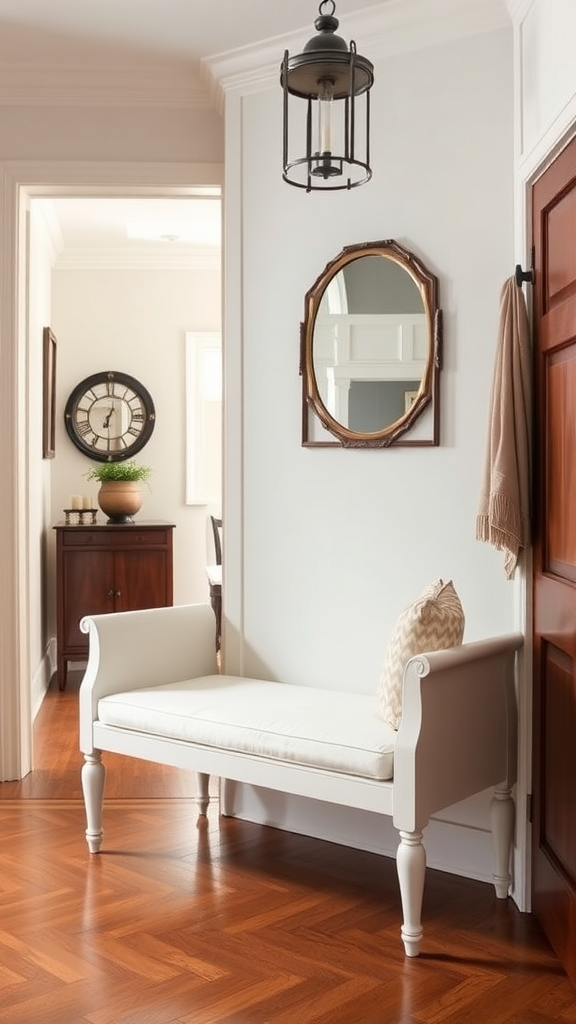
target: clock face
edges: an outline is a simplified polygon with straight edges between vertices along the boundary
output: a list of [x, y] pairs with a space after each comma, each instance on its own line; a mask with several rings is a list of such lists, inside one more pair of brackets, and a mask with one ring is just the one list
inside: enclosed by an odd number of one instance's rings
[[65, 410], [65, 424], [69, 437], [80, 451], [97, 461], [120, 461], [130, 458], [142, 449], [151, 436], [155, 425], [155, 411], [152, 399], [146, 388], [134, 378], [124, 373], [113, 371], [104, 371], [89, 376], [75, 387], [68, 399]]

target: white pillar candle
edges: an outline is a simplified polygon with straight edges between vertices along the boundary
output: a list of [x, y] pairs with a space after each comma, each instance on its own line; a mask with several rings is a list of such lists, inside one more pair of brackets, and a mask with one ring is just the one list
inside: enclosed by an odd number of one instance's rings
[[82, 508], [86, 510], [90, 510], [92, 508], [91, 497], [86, 495], [82, 497]]
[[82, 510], [82, 495], [72, 495], [70, 499], [70, 508], [73, 510]]

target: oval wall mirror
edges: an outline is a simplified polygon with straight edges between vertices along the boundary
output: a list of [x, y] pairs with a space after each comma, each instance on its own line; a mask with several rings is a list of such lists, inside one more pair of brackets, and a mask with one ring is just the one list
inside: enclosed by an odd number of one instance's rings
[[[329, 264], [305, 296], [305, 319], [301, 326], [303, 394], [302, 445], [329, 447], [387, 447], [391, 445], [437, 445], [439, 441], [439, 373], [441, 365], [442, 324], [437, 280], [413, 254], [392, 240], [349, 245]], [[315, 427], [314, 416], [321, 423], [323, 437]]]

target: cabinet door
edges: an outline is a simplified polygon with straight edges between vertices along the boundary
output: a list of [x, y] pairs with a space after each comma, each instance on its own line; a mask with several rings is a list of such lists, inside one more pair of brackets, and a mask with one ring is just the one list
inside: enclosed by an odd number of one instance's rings
[[116, 595], [114, 611], [125, 611], [164, 606], [172, 603], [172, 595], [169, 591], [167, 561], [167, 554], [165, 550], [139, 550], [115, 551], [115, 581]]
[[65, 604], [63, 645], [65, 649], [77, 647], [86, 648], [88, 638], [79, 631], [79, 622], [84, 615], [105, 613], [114, 611], [115, 590], [114, 577], [114, 555], [110, 552], [84, 550], [80, 551], [69, 550], [64, 553], [63, 564], [63, 591], [66, 596]]

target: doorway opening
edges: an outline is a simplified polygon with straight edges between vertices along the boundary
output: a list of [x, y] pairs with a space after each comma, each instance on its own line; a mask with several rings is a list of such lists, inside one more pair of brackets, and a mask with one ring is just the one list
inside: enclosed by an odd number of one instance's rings
[[[91, 258], [81, 240], [81, 228], [69, 220], [58, 243], [58, 217], [50, 222], [49, 204], [68, 216], [80, 202], [92, 215], [93, 229], [104, 230], [102, 210], [114, 200], [145, 204], [153, 218], [136, 220], [141, 226], [162, 220], [161, 208], [172, 201], [171, 213], [183, 203], [216, 203], [220, 217], [222, 167], [187, 169], [186, 183], [174, 180], [178, 172], [167, 168], [165, 185], [157, 185], [164, 175], [159, 167], [115, 168], [104, 165], [90, 172], [90, 182], [78, 181], [78, 168], [67, 168], [58, 182], [51, 179], [55, 168], [26, 165], [14, 170], [14, 179], [8, 181], [6, 203], [15, 213], [7, 222], [4, 249], [17, 268], [4, 308], [4, 323], [12, 329], [9, 336], [14, 348], [7, 362], [8, 373], [3, 391], [11, 396], [8, 408], [13, 433], [8, 438], [13, 494], [3, 502], [2, 519], [8, 535], [14, 538], [13, 568], [6, 575], [8, 602], [13, 610], [5, 632], [13, 637], [3, 653], [6, 671], [0, 741], [3, 749], [2, 779], [19, 779], [32, 769], [32, 721], [49, 683], [53, 662], [54, 610], [48, 597], [55, 583], [48, 578], [52, 526], [71, 488], [71, 476], [79, 471], [78, 454], [62, 432], [62, 396], [80, 370], [80, 360], [107, 365], [110, 358], [104, 347], [106, 332], [101, 330], [96, 344], [88, 329], [85, 334], [57, 338], [57, 433], [54, 459], [44, 459], [39, 443], [42, 415], [42, 366], [38, 329], [53, 325], [53, 277], [81, 280], [82, 275], [115, 274], [121, 278], [120, 262], [129, 258], [136, 261], [149, 282], [155, 270], [149, 247], [154, 241], [141, 236], [123, 239], [124, 254], [112, 257], [113, 246], [103, 245]], [[197, 326], [219, 328], [221, 312], [221, 268], [220, 241], [208, 251], [207, 244], [165, 237], [154, 243], [163, 247], [169, 275], [184, 272], [185, 256], [202, 274], [201, 262], [210, 256], [217, 269], [218, 283], [215, 322], [183, 320], [178, 373], [184, 380], [185, 332]], [[180, 481], [170, 500], [178, 515], [185, 516], [185, 460], [172, 442], [172, 451], [160, 460], [162, 470], [179, 474]], [[204, 522], [208, 510], [189, 510], [197, 518], [194, 545], [205, 548]], [[102, 305], [84, 306], [80, 324], [102, 323]], [[160, 364], [168, 365], [166, 339], [161, 337], [156, 350]], [[111, 325], [118, 321], [119, 306], [111, 300], [106, 311]], [[32, 229], [43, 203], [41, 245]], [[134, 331], [143, 353], [151, 354], [137, 326]], [[179, 433], [164, 417], [164, 438]], [[148, 287], [143, 286], [140, 307], [143, 323]], [[154, 371], [155, 390], [162, 390], [161, 374]], [[177, 401], [159, 402], [175, 411]], [[203, 567], [198, 572], [198, 586], [203, 584]], [[123, 355], [118, 344], [114, 351], [118, 361]], [[184, 420], [184, 390], [182, 386], [182, 424]], [[77, 292], [78, 305], [82, 303], [82, 289]], [[172, 236], [173, 229], [161, 233]]]

